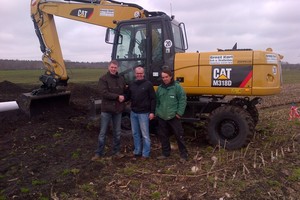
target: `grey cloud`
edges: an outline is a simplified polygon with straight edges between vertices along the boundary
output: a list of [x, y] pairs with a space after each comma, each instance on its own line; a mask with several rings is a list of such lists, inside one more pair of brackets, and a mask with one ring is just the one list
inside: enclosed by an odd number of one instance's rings
[[[299, 43], [300, 39], [300, 15], [298, 11], [300, 5], [300, 1], [296, 0], [232, 0], [228, 1], [210, 0], [193, 0], [185, 1], [133, 0], [126, 0], [125, 2], [135, 3], [140, 5], [150, 11], [158, 10], [175, 15], [176, 20], [184, 22], [186, 25], [189, 43], [189, 48], [188, 52], [201, 51], [214, 51], [218, 48], [231, 48], [237, 41], [240, 48], [264, 49], [271, 47], [274, 51], [284, 55], [284, 60], [293, 63], [300, 63], [300, 47]], [[30, 18], [30, 1], [1, 1], [0, 6], [0, 12], [4, 17], [0, 18], [0, 25], [3, 27], [0, 31], [0, 58], [4, 59], [8, 58], [25, 59], [41, 59], [41, 54], [38, 41], [34, 32], [33, 25]], [[105, 28], [99, 27], [65, 19], [57, 18], [56, 20], [60, 41], [65, 59], [77, 61], [101, 61], [110, 59], [111, 46], [104, 42]]]

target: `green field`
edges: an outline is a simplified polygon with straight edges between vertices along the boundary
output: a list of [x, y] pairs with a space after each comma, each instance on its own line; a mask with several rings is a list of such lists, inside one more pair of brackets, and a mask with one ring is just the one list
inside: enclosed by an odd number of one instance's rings
[[283, 70], [283, 82], [286, 84], [300, 83], [300, 69], [298, 70]]
[[[14, 83], [33, 84], [40, 84], [40, 81], [38, 80], [40, 75], [44, 73], [44, 71], [42, 70], [0, 70], [0, 82], [5, 81], [3, 80], [9, 81]], [[70, 78], [69, 82], [74, 83], [78, 83], [97, 82], [99, 78], [102, 74], [106, 72], [106, 69], [70, 69], [67, 71]], [[300, 81], [300, 70], [284, 70], [283, 73], [283, 77], [284, 83], [299, 83]]]
[[[0, 82], [5, 81], [9, 81], [14, 83], [31, 84], [40, 84], [39, 77], [41, 75], [44, 73], [44, 70], [0, 70]], [[98, 81], [99, 77], [108, 70], [106, 69], [98, 68], [100, 69], [71, 69], [67, 70], [69, 77], [70, 77], [69, 82], [76, 83], [99, 82]]]

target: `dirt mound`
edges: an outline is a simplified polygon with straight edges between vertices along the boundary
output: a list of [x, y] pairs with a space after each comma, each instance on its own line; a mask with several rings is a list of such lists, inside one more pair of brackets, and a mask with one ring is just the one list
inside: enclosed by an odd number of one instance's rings
[[2, 81], [4, 82], [0, 82], [0, 102], [11, 101], [15, 101], [21, 94], [25, 92], [30, 92], [25, 87], [20, 84], [16, 84], [8, 81]]
[[98, 87], [96, 86], [98, 85], [92, 85], [76, 84], [72, 84], [72, 83], [68, 85], [68, 90], [72, 91], [71, 92], [71, 97], [70, 101], [78, 105], [82, 105], [87, 106], [91, 103], [92, 99], [99, 99], [100, 97], [100, 92]]
[[21, 86], [11, 82], [4, 80], [6, 81], [0, 82], [0, 89], [1, 93], [9, 93], [7, 94], [14, 93], [19, 93], [26, 92], [27, 90]]
[[76, 84], [72, 84], [72, 83], [68, 85], [68, 89], [72, 91], [72, 94], [73, 98], [85, 98], [100, 97], [100, 92], [98, 87], [96, 86], [98, 85], [90, 85]]
[[[289, 112], [289, 107], [275, 107], [275, 112], [270, 109], [264, 109], [260, 114], [260, 120], [256, 129], [255, 137], [247, 148], [235, 151], [227, 151], [220, 148], [209, 146], [205, 140], [205, 130], [202, 124], [185, 124], [185, 137], [189, 151], [190, 157], [189, 161], [181, 164], [176, 142], [172, 139], [172, 155], [167, 160], [159, 161], [154, 158], [162, 153], [159, 142], [155, 135], [151, 135], [151, 158], [147, 160], [135, 160], [130, 159], [133, 150], [132, 131], [122, 132], [121, 139], [121, 150], [126, 156], [121, 159], [115, 159], [110, 156], [113, 138], [111, 131], [108, 131], [106, 152], [108, 156], [98, 162], [90, 162], [96, 148], [99, 129], [99, 119], [94, 121], [89, 118], [87, 108], [90, 98], [96, 98], [100, 96], [97, 85], [89, 84], [72, 84], [68, 86], [71, 93], [71, 101], [70, 106], [59, 109], [54, 109], [37, 116], [30, 118], [19, 110], [0, 113], [0, 199], [120, 199], [246, 199], [298, 199], [300, 188], [299, 181], [300, 177], [299, 148], [299, 143], [292, 139], [299, 136], [300, 127], [298, 122], [283, 123], [286, 119], [285, 114]], [[8, 101], [24, 92], [28, 92], [24, 86], [5, 81], [0, 83], [0, 100]]]

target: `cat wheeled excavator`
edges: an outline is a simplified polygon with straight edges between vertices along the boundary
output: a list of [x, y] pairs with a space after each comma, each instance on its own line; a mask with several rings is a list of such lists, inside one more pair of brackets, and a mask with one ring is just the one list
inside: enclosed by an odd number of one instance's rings
[[20, 107], [28, 113], [32, 113], [35, 102], [43, 101], [47, 104], [58, 105], [49, 100], [54, 98], [68, 100], [70, 93], [66, 90], [68, 77], [64, 62], [54, 21], [54, 16], [61, 17], [105, 27], [107, 28], [105, 41], [113, 45], [111, 58], [119, 61], [119, 74], [123, 75], [128, 83], [134, 79], [133, 68], [138, 65], [144, 66], [146, 79], [150, 80], [155, 87], [161, 83], [160, 71], [166, 66], [174, 72], [174, 79], [182, 85], [187, 95], [188, 102], [183, 120], [197, 122], [201, 120], [205, 120], [208, 141], [213, 145], [220, 145], [228, 149], [235, 149], [245, 147], [250, 141], [254, 133], [259, 114], [256, 106], [261, 100], [261, 96], [278, 94], [282, 89], [281, 55], [273, 52], [271, 48], [264, 50], [238, 49], [236, 45], [231, 49], [220, 49], [210, 52], [185, 52], [188, 48], [187, 37], [184, 23], [177, 21], [174, 16], [169, 16], [163, 12], [157, 11], [147, 11], [137, 4], [125, 3], [112, 0], [31, 0], [31, 15], [43, 55], [42, 59], [45, 66], [45, 73], [40, 78], [42, 85], [40, 89], [24, 95], [19, 102]]

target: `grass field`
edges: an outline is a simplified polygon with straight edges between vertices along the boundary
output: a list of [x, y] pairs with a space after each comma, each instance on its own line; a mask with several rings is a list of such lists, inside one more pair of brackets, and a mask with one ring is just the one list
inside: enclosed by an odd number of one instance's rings
[[[0, 82], [5, 81], [9, 81], [14, 83], [31, 84], [40, 84], [39, 77], [41, 75], [44, 73], [44, 70], [0, 70]], [[98, 68], [100, 69], [70, 69], [67, 71], [69, 76], [70, 77], [69, 82], [76, 83], [97, 82], [99, 78], [102, 74], [106, 72], [106, 69]]]
[[298, 70], [284, 70], [283, 73], [283, 82], [288, 84], [299, 83], [300, 83], [300, 69]]
[[[38, 80], [40, 75], [44, 73], [44, 70], [0, 70], [0, 82], [5, 81], [3, 80], [9, 81], [14, 83], [31, 84], [40, 84], [40, 81]], [[67, 71], [70, 78], [69, 82], [76, 83], [97, 82], [99, 78], [102, 74], [106, 72], [106, 69], [70, 69]], [[293, 83], [299, 83], [300, 81], [300, 69], [298, 70], [284, 70], [283, 73], [283, 79], [284, 83], [292, 84]]]

